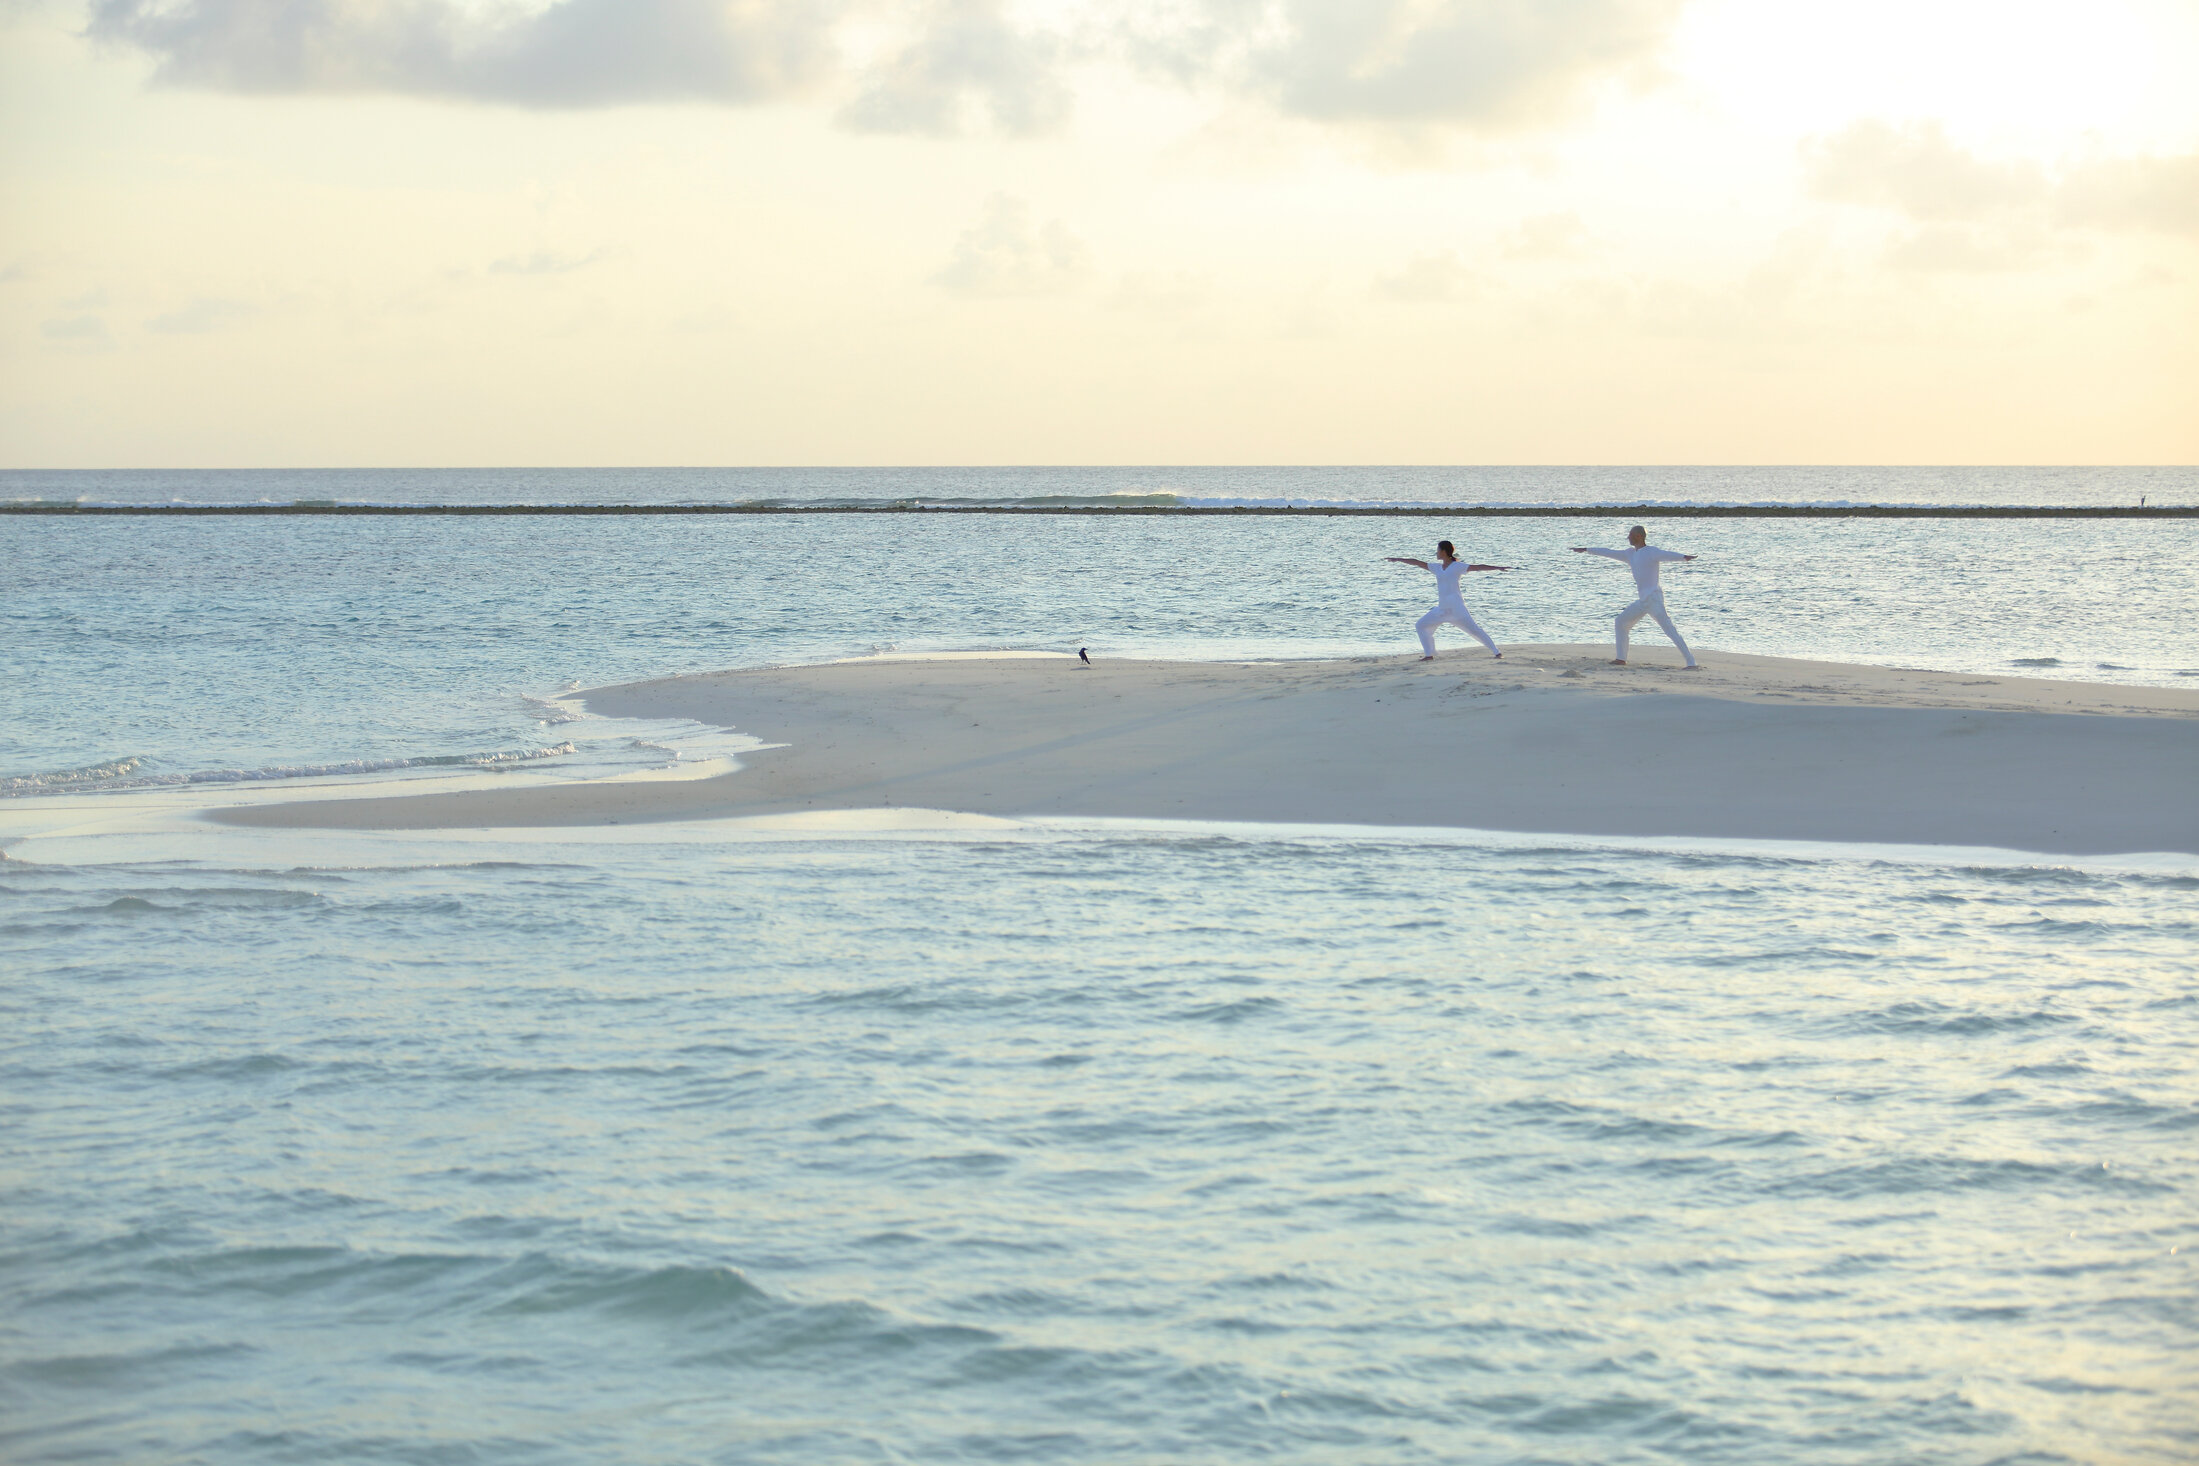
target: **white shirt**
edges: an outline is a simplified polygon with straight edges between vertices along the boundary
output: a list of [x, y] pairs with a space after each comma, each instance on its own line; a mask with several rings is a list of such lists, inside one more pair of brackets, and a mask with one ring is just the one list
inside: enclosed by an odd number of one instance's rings
[[1661, 594], [1658, 566], [1662, 563], [1681, 561], [1689, 557], [1679, 553], [1647, 545], [1626, 550], [1588, 549], [1588, 553], [1628, 563], [1639, 592], [1644, 595]]
[[1462, 605], [1462, 596], [1459, 584], [1459, 576], [1466, 571], [1466, 562], [1461, 559], [1446, 565], [1439, 560], [1429, 560], [1425, 565], [1436, 578], [1440, 604]]

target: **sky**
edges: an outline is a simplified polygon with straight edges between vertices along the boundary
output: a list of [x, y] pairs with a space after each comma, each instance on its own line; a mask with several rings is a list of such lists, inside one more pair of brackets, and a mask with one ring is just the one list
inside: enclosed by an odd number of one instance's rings
[[2187, 464], [2199, 460], [2199, 8], [2193, 0], [227, 0], [0, 0], [0, 467], [1050, 464]]

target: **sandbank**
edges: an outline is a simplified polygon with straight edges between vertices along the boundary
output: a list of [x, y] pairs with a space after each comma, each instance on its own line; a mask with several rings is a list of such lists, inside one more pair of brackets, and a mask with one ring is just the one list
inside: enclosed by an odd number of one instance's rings
[[609, 782], [260, 804], [214, 812], [225, 823], [281, 828], [413, 829], [571, 826], [860, 809], [931, 809], [990, 815], [1445, 827], [1566, 834], [1988, 846], [2053, 854], [2199, 853], [2199, 692], [1871, 667], [1703, 651], [1703, 669], [1684, 672], [1662, 647], [1619, 669], [1601, 647], [1509, 647], [1504, 661], [1452, 650], [1431, 664], [1409, 657], [1258, 663], [1036, 659], [882, 660], [730, 671], [601, 688], [578, 695], [599, 716], [696, 719], [778, 744], [743, 754], [738, 771], [694, 780]]

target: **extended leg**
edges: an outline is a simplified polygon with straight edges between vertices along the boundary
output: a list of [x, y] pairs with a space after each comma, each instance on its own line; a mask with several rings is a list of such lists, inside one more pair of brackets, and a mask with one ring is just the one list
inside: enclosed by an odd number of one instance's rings
[[1636, 600], [1615, 617], [1615, 660], [1623, 662], [1627, 661], [1631, 628], [1649, 612], [1648, 598]]
[[1440, 606], [1430, 610], [1416, 621], [1415, 629], [1423, 650], [1424, 659], [1432, 659], [1435, 653], [1434, 630], [1444, 619], [1443, 610]]
[[1661, 601], [1649, 611], [1655, 621], [1681, 653], [1685, 666], [1693, 668], [1696, 664], [1691, 651], [1671, 620]]
[[1493, 640], [1468, 612], [1460, 610], [1453, 612], [1449, 619], [1461, 627], [1494, 655], [1501, 658], [1502, 654]]

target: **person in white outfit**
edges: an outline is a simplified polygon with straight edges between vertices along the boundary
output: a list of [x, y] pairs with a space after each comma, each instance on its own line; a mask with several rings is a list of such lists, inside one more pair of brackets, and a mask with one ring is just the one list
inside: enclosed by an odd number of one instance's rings
[[1438, 626], [1447, 623], [1459, 626], [1483, 645], [1499, 660], [1503, 655], [1491, 638], [1464, 607], [1458, 580], [1462, 573], [1476, 571], [1506, 571], [1513, 567], [1465, 563], [1457, 559], [1452, 542], [1444, 540], [1437, 545], [1437, 559], [1433, 562], [1403, 557], [1386, 557], [1387, 562], [1411, 565], [1427, 570], [1436, 577], [1439, 603], [1418, 619], [1415, 628], [1424, 653], [1421, 661], [1432, 660], [1435, 654], [1434, 633]]
[[1653, 618], [1682, 655], [1685, 670], [1699, 667], [1686, 643], [1668, 616], [1659, 580], [1659, 565], [1669, 562], [1692, 561], [1695, 557], [1647, 545], [1645, 528], [1637, 524], [1628, 531], [1629, 550], [1571, 547], [1574, 552], [1591, 554], [1624, 562], [1629, 566], [1637, 586], [1638, 598], [1615, 618], [1616, 656], [1612, 665], [1626, 665], [1631, 630], [1645, 615]]

